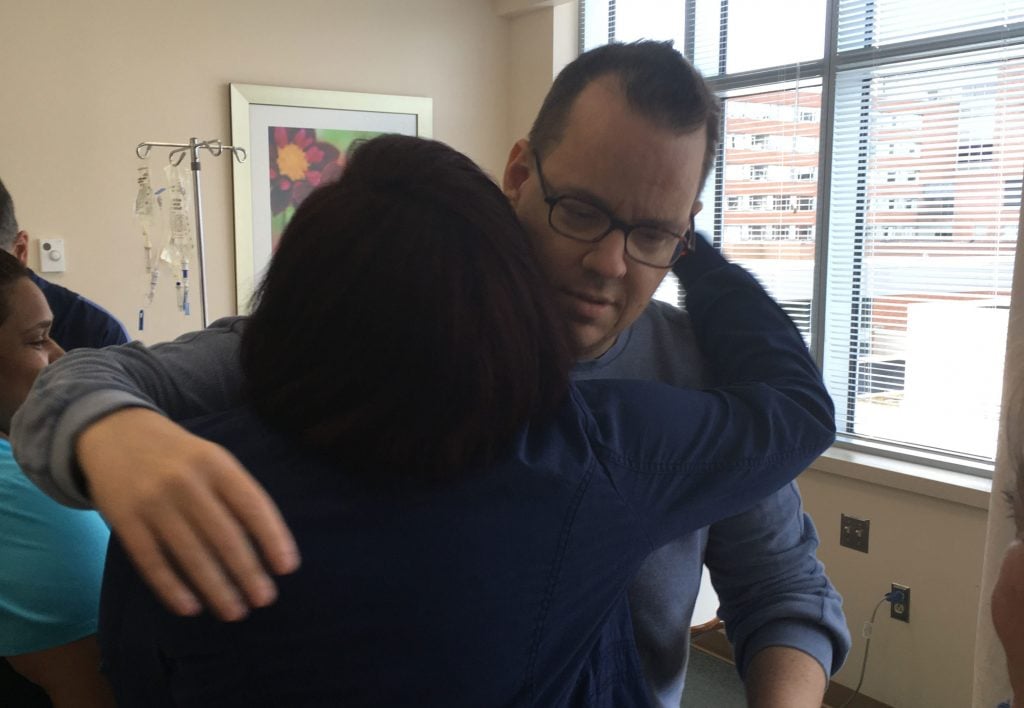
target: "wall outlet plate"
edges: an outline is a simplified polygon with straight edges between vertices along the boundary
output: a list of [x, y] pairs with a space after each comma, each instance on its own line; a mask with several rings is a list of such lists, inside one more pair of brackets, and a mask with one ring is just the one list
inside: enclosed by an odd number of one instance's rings
[[903, 593], [902, 599], [898, 601], [892, 601], [890, 604], [890, 617], [905, 622], [909, 623], [910, 613], [910, 587], [892, 582], [891, 589], [894, 592], [899, 591]]
[[841, 517], [840, 540], [840, 545], [849, 548], [868, 554], [869, 544], [869, 535], [870, 521], [860, 519], [842, 514]]
[[41, 272], [64, 272], [66, 269], [66, 264], [64, 240], [59, 238], [39, 240], [39, 259]]

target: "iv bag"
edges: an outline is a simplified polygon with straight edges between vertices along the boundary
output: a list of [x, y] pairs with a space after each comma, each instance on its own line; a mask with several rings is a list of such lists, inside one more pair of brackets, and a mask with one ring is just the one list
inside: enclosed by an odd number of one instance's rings
[[134, 207], [134, 215], [140, 226], [143, 238], [145, 254], [145, 263], [146, 271], [150, 272], [155, 264], [152, 254], [152, 237], [155, 232], [157, 211], [148, 166], [144, 166], [137, 169], [137, 183], [138, 187]]

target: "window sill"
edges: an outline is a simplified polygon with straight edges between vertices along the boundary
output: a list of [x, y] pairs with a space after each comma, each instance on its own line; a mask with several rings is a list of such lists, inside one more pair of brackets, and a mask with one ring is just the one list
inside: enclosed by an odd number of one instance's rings
[[973, 507], [988, 511], [992, 484], [990, 479], [865, 452], [836, 447], [832, 447], [810, 465], [810, 469], [851, 479]]

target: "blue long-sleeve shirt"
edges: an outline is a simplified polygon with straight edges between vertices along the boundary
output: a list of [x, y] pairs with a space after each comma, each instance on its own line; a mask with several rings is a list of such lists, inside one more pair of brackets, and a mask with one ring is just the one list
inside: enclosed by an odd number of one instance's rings
[[279, 602], [238, 624], [173, 617], [159, 606], [115, 546], [109, 559], [101, 619], [101, 640], [122, 705], [161, 706], [167, 695], [186, 705], [609, 705], [648, 705], [634, 642], [625, 590], [645, 555], [671, 540], [745, 508], [791, 479], [833, 440], [832, 405], [796, 329], [746, 272], [724, 263], [706, 244], [679, 269], [688, 287], [690, 312], [701, 346], [715, 361], [723, 388], [700, 393], [645, 382], [576, 383], [553, 422], [524, 428], [498, 464], [430, 493], [398, 498], [365, 489], [338, 469], [287, 444], [243, 409], [197, 422], [192, 428], [233, 451], [276, 499], [304, 554], [303, 569], [281, 581]]
[[[842, 610], [842, 601], [815, 555], [819, 540], [813, 522], [803, 510], [799, 492], [793, 483], [762, 500], [748, 510], [675, 540], [651, 554], [641, 567], [630, 588], [630, 602], [637, 645], [655, 704], [667, 708], [678, 708], [683, 693], [690, 646], [689, 629], [705, 563], [720, 601], [718, 612], [732, 641], [738, 670], [744, 675], [755, 653], [769, 646], [783, 646], [803, 651], [821, 664], [823, 673], [832, 674], [840, 668], [849, 651], [851, 639]], [[578, 363], [573, 372], [577, 380], [608, 379], [656, 380], [682, 387], [699, 388], [714, 384], [706, 368], [687, 312], [655, 300], [600, 358]]]

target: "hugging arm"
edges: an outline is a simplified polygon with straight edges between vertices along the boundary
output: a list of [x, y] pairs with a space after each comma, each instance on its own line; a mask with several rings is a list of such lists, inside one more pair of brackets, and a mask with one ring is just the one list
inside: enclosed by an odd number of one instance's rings
[[655, 547], [717, 520], [744, 510], [790, 481], [833, 441], [835, 432], [833, 405], [814, 362], [789, 318], [746, 271], [728, 263], [703, 239], [696, 250], [677, 264], [675, 270], [686, 288], [688, 309], [698, 342], [719, 388], [704, 391], [686, 390], [650, 382], [582, 382], [578, 385], [591, 410], [597, 438], [605, 448], [610, 471], [625, 502], [633, 508]]
[[[45, 369], [13, 421], [12, 438], [16, 456], [29, 478], [61, 503], [82, 507], [94, 504], [121, 537], [128, 552], [156, 593], [175, 611], [188, 615], [199, 611], [199, 596], [223, 619], [242, 617], [248, 605], [261, 606], [273, 600], [274, 587], [267, 572], [289, 572], [299, 565], [294, 541], [270, 498], [226, 450], [189, 434], [161, 414], [180, 420], [236, 406], [242, 393], [237, 361], [242, 319], [220, 320], [210, 328], [149, 349], [137, 344], [71, 354]], [[82, 478], [79, 468], [90, 472]]]

